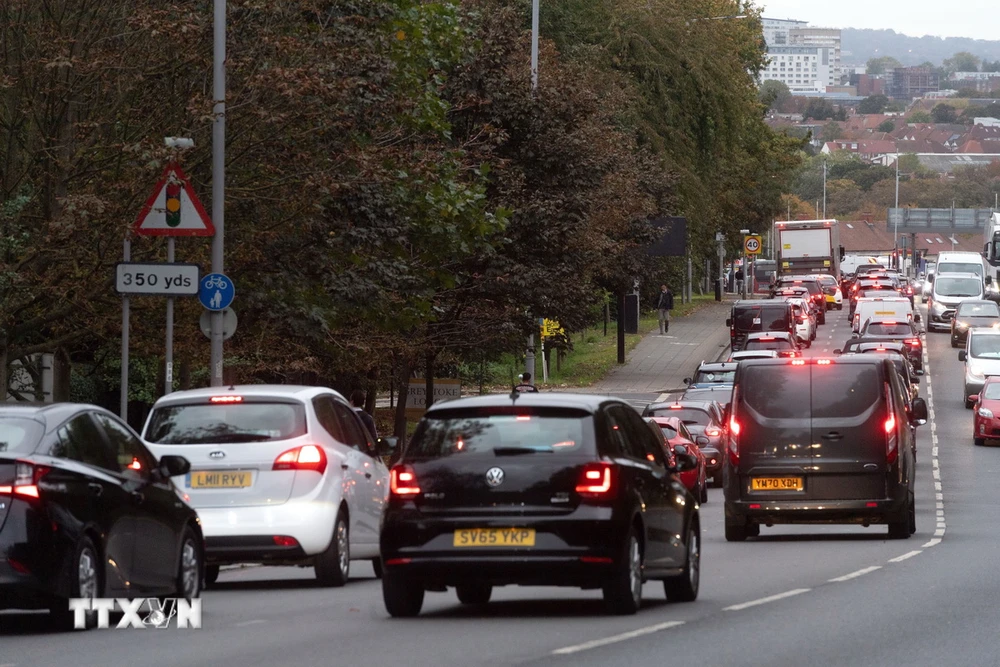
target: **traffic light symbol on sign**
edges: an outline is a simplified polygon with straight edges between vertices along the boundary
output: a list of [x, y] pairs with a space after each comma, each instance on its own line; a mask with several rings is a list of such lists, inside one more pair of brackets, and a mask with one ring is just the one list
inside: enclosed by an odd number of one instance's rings
[[168, 227], [175, 228], [179, 226], [181, 221], [181, 197], [182, 185], [180, 181], [172, 179], [165, 185], [165, 221]]

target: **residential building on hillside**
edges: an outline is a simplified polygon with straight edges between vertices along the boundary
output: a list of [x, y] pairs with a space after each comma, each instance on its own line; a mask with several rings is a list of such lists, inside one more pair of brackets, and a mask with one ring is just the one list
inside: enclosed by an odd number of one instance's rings
[[820, 47], [830, 49], [832, 57], [828, 86], [839, 86], [842, 82], [841, 57], [841, 30], [837, 29], [810, 27], [792, 27], [788, 33], [789, 45], [796, 45]]
[[769, 63], [761, 76], [761, 80], [776, 80], [785, 83], [792, 92], [825, 92], [830, 81], [833, 64], [832, 49], [825, 47], [799, 46], [773, 46], [768, 49]]
[[903, 67], [887, 70], [887, 76], [889, 80], [888, 95], [896, 100], [909, 100], [923, 96], [927, 93], [939, 91], [939, 75], [929, 67]]

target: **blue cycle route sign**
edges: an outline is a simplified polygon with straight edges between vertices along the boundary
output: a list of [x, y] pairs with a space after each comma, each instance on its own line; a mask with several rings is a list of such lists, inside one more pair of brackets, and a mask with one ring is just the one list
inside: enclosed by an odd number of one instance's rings
[[232, 280], [224, 274], [218, 273], [212, 273], [203, 277], [200, 282], [199, 299], [204, 308], [211, 311], [222, 311], [231, 305], [235, 296], [235, 287]]

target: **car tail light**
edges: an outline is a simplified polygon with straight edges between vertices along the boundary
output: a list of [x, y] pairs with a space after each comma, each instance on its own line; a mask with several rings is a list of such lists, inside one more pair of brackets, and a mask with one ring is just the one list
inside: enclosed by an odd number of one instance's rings
[[398, 464], [390, 470], [390, 492], [395, 495], [400, 496], [413, 496], [421, 493], [421, 489], [417, 481], [416, 475], [411, 466], [402, 464]]
[[888, 415], [884, 423], [884, 428], [886, 435], [886, 460], [887, 464], [892, 464], [898, 459], [898, 441], [897, 441], [895, 412], [888, 382], [884, 386], [885, 401], [888, 411]]
[[832, 360], [828, 359], [818, 359], [816, 362], [817, 365], [830, 365], [832, 364]]
[[801, 322], [805, 323], [806, 322], [808, 321], [808, 316], [806, 315], [801, 315], [800, 318]]
[[[741, 430], [741, 426], [733, 414], [729, 421], [729, 432], [728, 445], [727, 449], [730, 462], [733, 466], [739, 466], [739, 455], [738, 440]], [[735, 410], [738, 405], [738, 390], [734, 389], [732, 401], [732, 409]]]
[[710, 426], [705, 428], [705, 435], [712, 437], [717, 437], [722, 434], [722, 430], [714, 426]]
[[582, 470], [575, 490], [579, 494], [589, 496], [607, 496], [612, 490], [612, 472], [610, 464], [602, 463], [592, 463], [586, 465]]
[[213, 396], [208, 400], [212, 403], [240, 403], [244, 400], [242, 396], [228, 395], [224, 395], [220, 396]]
[[0, 486], [0, 493], [12, 495], [30, 499], [36, 499], [40, 498], [38, 483], [51, 469], [47, 466], [35, 465], [29, 462], [17, 461], [15, 467], [15, 478], [12, 485]]
[[793, 359], [791, 363], [794, 366], [804, 366], [806, 362], [805, 361], [804, 359]]
[[298, 542], [295, 537], [280, 535], [273, 536], [273, 541], [276, 546], [283, 547], [293, 547], [300, 546]]
[[282, 452], [273, 463], [272, 470], [313, 470], [323, 474], [327, 466], [327, 457], [323, 448], [316, 445], [306, 445]]
[[906, 341], [907, 343], [914, 347], [918, 347], [922, 344], [921, 343], [919, 339], [910, 339]]

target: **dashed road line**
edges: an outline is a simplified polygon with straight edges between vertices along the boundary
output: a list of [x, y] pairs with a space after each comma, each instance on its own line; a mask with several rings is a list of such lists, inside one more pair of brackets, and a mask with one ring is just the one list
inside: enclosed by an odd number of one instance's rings
[[888, 560], [888, 562], [895, 563], [901, 562], [908, 559], [913, 557], [922, 553], [922, 550], [914, 550], [902, 555]]
[[809, 592], [811, 589], [805, 588], [800, 589], [795, 589], [782, 593], [735, 605], [724, 607], [722, 611], [738, 611], [752, 607], [761, 605]]
[[842, 582], [850, 580], [881, 569], [881, 566], [869, 566], [871, 567], [864, 568], [840, 577], [829, 579], [828, 582], [833, 583]]
[[568, 655], [624, 641], [645, 635], [651, 634], [679, 626], [684, 625], [684, 621], [670, 621], [641, 628], [631, 631], [562, 648], [552, 651], [552, 655]]

